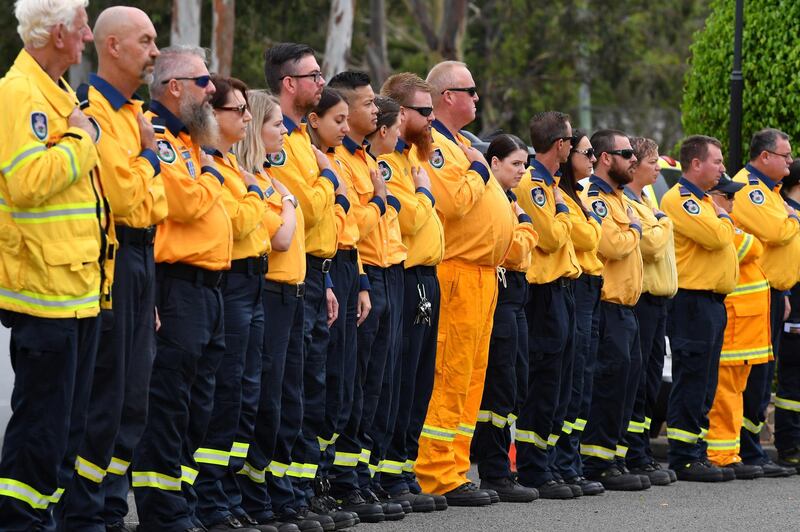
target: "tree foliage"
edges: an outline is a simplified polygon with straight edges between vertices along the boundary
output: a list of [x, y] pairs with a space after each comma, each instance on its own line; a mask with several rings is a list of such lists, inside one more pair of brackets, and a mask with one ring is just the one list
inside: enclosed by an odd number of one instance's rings
[[[745, 159], [749, 140], [753, 133], [764, 127], [775, 127], [787, 132], [796, 142], [800, 135], [800, 80], [797, 74], [800, 69], [800, 48], [797, 40], [800, 33], [800, 3], [792, 0], [745, 1], [742, 58], [742, 68], [744, 80], [742, 135]], [[733, 57], [734, 19], [734, 2], [730, 0], [713, 0], [711, 15], [704, 30], [697, 34], [691, 48], [691, 68], [687, 73], [682, 107], [684, 128], [687, 134], [701, 133], [717, 137], [724, 145], [727, 154], [730, 110], [730, 75]]]

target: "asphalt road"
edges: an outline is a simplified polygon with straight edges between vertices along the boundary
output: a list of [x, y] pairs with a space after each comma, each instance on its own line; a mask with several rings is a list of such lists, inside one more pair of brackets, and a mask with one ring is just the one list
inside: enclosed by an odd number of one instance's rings
[[603, 495], [564, 501], [538, 500], [528, 504], [501, 503], [482, 508], [451, 508], [444, 512], [407, 515], [402, 521], [359, 525], [353, 529], [362, 532], [413, 532], [426, 531], [457, 532], [486, 530], [507, 532], [516, 531], [612, 531], [699, 530], [709, 531], [724, 530], [790, 531], [800, 529], [800, 475], [784, 479], [762, 479], [711, 484], [679, 482], [666, 487], [654, 487], [642, 492], [608, 492]]

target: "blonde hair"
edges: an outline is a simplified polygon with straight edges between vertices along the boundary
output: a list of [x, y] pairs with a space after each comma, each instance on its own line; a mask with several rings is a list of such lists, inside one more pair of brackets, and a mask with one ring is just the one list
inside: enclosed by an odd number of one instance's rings
[[245, 138], [235, 144], [232, 148], [242, 168], [248, 171], [256, 173], [262, 171], [266, 155], [265, 149], [261, 136], [261, 128], [279, 104], [278, 99], [265, 90], [248, 90], [246, 96], [248, 101], [252, 119], [247, 125]]
[[431, 68], [426, 78], [427, 83], [430, 85], [432, 98], [435, 105], [441, 99], [442, 93], [453, 85], [454, 81], [453, 71], [459, 68], [468, 68], [465, 62], [451, 60], [439, 62]]
[[50, 38], [50, 33], [53, 27], [59, 24], [64, 24], [70, 32], [74, 30], [73, 23], [79, 9], [88, 7], [88, 0], [15, 0], [14, 15], [18, 22], [17, 31], [25, 46], [37, 49], [46, 46]]
[[637, 159], [637, 162], [632, 166], [638, 167], [643, 160], [658, 153], [659, 146], [654, 140], [643, 137], [631, 137], [630, 140], [632, 148]]
[[401, 105], [408, 106], [417, 91], [431, 93], [431, 88], [430, 84], [415, 74], [410, 72], [402, 72], [391, 76], [387, 78], [380, 90], [381, 95], [391, 98]]

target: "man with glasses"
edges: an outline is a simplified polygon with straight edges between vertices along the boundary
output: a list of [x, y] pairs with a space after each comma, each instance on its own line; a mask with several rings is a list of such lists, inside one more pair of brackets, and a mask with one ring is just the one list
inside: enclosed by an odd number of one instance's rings
[[150, 91], [153, 100], [146, 116], [153, 122], [169, 213], [155, 236], [156, 304], [161, 322], [156, 339], [156, 352], [150, 384], [149, 415], [142, 438], [135, 450], [132, 468], [132, 480], [140, 521], [139, 529], [144, 532], [160, 530], [196, 530], [200, 527], [181, 491], [182, 483], [193, 484], [198, 472], [193, 454], [204, 438], [212, 408], [214, 387], [213, 377], [224, 353], [225, 343], [220, 285], [225, 271], [230, 267], [232, 235], [231, 221], [221, 200], [223, 178], [210, 157], [200, 151], [200, 145], [215, 145], [218, 128], [209, 100], [215, 89], [209, 78], [204, 49], [186, 46], [164, 48], [156, 61]]
[[[336, 217], [344, 217], [350, 206], [344, 181], [338, 179], [327, 157], [312, 145], [303, 118], [320, 100], [324, 83], [313, 49], [306, 45], [294, 43], [279, 43], [266, 51], [264, 69], [266, 82], [271, 92], [279, 98], [286, 132], [282, 152], [267, 155], [271, 175], [285, 185], [297, 199], [304, 215], [307, 274], [305, 279], [304, 314], [304, 379], [302, 429], [296, 435], [281, 431], [280, 436], [287, 439], [275, 444], [292, 450], [292, 464], [276, 464], [265, 469], [253, 467], [253, 460], [248, 459], [242, 472], [243, 509], [258, 522], [267, 523], [275, 520], [295, 522], [301, 530], [315, 530], [322, 526], [342, 528], [355, 524], [354, 514], [339, 511], [333, 499], [327, 495], [327, 485], [324, 479], [316, 478], [323, 444], [319, 439], [325, 427], [326, 361], [330, 325], [337, 319], [338, 305], [330, 285], [329, 270], [337, 249]], [[259, 452], [251, 444], [250, 453]]]
[[[789, 174], [789, 167], [792, 161], [791, 146], [788, 135], [776, 129], [768, 128], [754, 133], [750, 145], [750, 161], [733, 179], [745, 185], [733, 217], [744, 230], [758, 238], [765, 249], [760, 261], [770, 285], [770, 324], [773, 353], [778, 354], [787, 301], [786, 291], [792, 288], [800, 279], [800, 220], [796, 211], [784, 202], [779, 192], [782, 179]], [[740, 455], [745, 464], [762, 466], [765, 477], [784, 477], [795, 472], [793, 468], [785, 468], [773, 463], [760, 444], [760, 434], [766, 418], [766, 409], [770, 401], [775, 365], [775, 360], [751, 368], [744, 396], [744, 421], [742, 426]], [[797, 369], [784, 368], [778, 374], [778, 391], [775, 402], [776, 410], [775, 419], [776, 429], [796, 412], [800, 411], [800, 405], [781, 396], [790, 376], [786, 373]]]
[[[416, 479], [413, 468], [417, 455], [419, 438], [429, 402], [434, 378], [440, 297], [436, 268], [444, 256], [444, 237], [442, 224], [436, 211], [429, 177], [421, 161], [428, 161], [432, 148], [431, 125], [434, 117], [429, 84], [415, 74], [405, 72], [388, 77], [381, 89], [381, 94], [391, 98], [400, 104], [400, 138], [394, 152], [379, 157], [379, 164], [385, 172], [388, 191], [403, 205], [398, 215], [403, 242], [407, 249], [407, 257], [404, 263], [403, 330], [398, 409], [394, 425], [389, 430], [385, 457], [371, 456], [372, 463], [377, 465], [381, 485], [393, 498], [410, 501], [415, 511], [429, 502]], [[447, 509], [447, 501], [442, 495], [434, 495], [435, 509]]]
[[77, 90], [82, 109], [99, 125], [102, 133], [96, 147], [100, 156], [99, 175], [114, 215], [115, 230], [119, 248], [116, 254], [113, 293], [113, 325], [103, 330], [93, 379], [87, 430], [76, 464], [77, 472], [62, 504], [64, 529], [98, 530], [121, 530], [128, 509], [127, 500], [129, 485], [127, 470], [146, 421], [149, 384], [155, 348], [155, 278], [154, 241], [156, 226], [167, 216], [167, 204], [152, 124], [142, 115], [143, 102], [133, 92], [152, 79], [155, 60], [159, 53], [155, 43], [156, 32], [148, 16], [141, 10], [132, 7], [116, 6], [101, 12], [94, 27], [95, 41], [98, 57], [98, 72]]
[[607, 129], [596, 132], [590, 140], [597, 154], [595, 172], [590, 178], [590, 187], [581, 195], [587, 206], [601, 221], [602, 232], [597, 255], [603, 263], [603, 285], [601, 291], [599, 343], [592, 387], [593, 392], [587, 423], [582, 436], [580, 449], [587, 478], [601, 482], [607, 490], [635, 491], [649, 488], [651, 484], [647, 475], [631, 475], [624, 465], [626, 451], [625, 436], [633, 411], [634, 402], [643, 369], [641, 359], [638, 324], [634, 310], [642, 291], [643, 267], [640, 245], [642, 224], [625, 200], [623, 194], [624, 186], [632, 181], [632, 171], [637, 160], [628, 137], [621, 131]]
[[437, 118], [433, 123], [433, 150], [426, 166], [431, 175], [432, 191], [444, 226], [445, 254], [437, 273], [441, 288], [441, 308], [437, 350], [437, 369], [427, 415], [421, 432], [419, 454], [415, 470], [424, 491], [445, 496], [449, 505], [481, 506], [500, 501], [497, 493], [480, 490], [465, 476], [470, 466], [469, 451], [482, 396], [494, 311], [497, 300], [496, 268], [505, 258], [511, 245], [515, 225], [505, 192], [492, 175], [484, 158], [458, 131], [475, 119], [478, 98], [472, 76], [465, 63], [446, 61], [433, 66], [426, 80], [432, 87], [433, 107]]
[[526, 275], [529, 286], [529, 295], [525, 310], [528, 321], [529, 353], [528, 389], [519, 392], [524, 399], [516, 423], [517, 468], [520, 484], [537, 489], [542, 499], [569, 499], [573, 497], [573, 490], [559, 479], [552, 470], [550, 457], [561, 431], [561, 426], [553, 426], [562, 390], [571, 388], [573, 348], [572, 339], [575, 331], [573, 281], [582, 273], [570, 235], [572, 228], [569, 211], [558, 187], [558, 172], [560, 165], [568, 160], [572, 142], [572, 127], [568, 115], [553, 110], [535, 114], [530, 121], [530, 138], [537, 155], [531, 164], [529, 175], [523, 177], [515, 193], [521, 206], [530, 216], [539, 235], [539, 245], [533, 250], [531, 264]]
[[667, 427], [669, 468], [676, 472], [678, 480], [716, 482], [736, 478], [733, 470], [713, 466], [707, 461], [705, 437], [708, 430], [708, 413], [713, 403], [717, 383], [720, 355], [727, 321], [724, 299], [735, 288], [739, 273], [737, 253], [734, 243], [734, 224], [727, 212], [712, 201], [706, 192], [717, 184], [725, 170], [720, 141], [711, 137], [696, 135], [683, 139], [679, 155], [684, 176], [662, 198], [662, 210], [673, 220], [678, 281], [678, 291], [672, 301], [667, 327], [672, 356], [672, 386], [668, 402]]

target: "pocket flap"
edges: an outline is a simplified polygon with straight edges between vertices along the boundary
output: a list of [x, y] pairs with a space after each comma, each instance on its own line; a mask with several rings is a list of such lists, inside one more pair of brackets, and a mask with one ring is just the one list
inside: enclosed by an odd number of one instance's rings
[[46, 263], [51, 266], [62, 266], [69, 265], [72, 270], [77, 270], [82, 268], [84, 263], [98, 262], [100, 257], [100, 247], [97, 240], [85, 238], [86, 239], [75, 239], [67, 241], [53, 242], [47, 242], [43, 244], [43, 257]]

